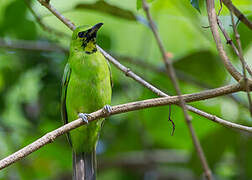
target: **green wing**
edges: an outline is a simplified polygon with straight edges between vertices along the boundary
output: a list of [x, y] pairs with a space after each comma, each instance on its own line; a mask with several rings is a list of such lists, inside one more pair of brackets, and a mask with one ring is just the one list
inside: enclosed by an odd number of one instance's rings
[[[67, 115], [66, 102], [67, 91], [69, 80], [70, 80], [71, 70], [69, 63], [67, 63], [65, 67], [63, 76], [62, 81], [62, 86], [61, 103], [61, 113], [62, 119], [65, 125], [66, 124], [68, 123]], [[70, 138], [69, 133], [67, 133], [67, 137], [70, 144], [71, 144], [71, 142]]]
[[109, 64], [108, 60], [104, 57], [107, 63], [109, 69], [110, 75], [110, 82], [112, 88], [113, 86], [112, 73], [110, 64]]

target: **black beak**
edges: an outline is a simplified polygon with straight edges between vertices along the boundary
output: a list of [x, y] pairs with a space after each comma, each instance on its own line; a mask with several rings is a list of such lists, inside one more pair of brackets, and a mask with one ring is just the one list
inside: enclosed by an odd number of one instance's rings
[[91, 36], [94, 35], [96, 36], [96, 32], [100, 29], [103, 24], [104, 23], [99, 23], [95, 25], [91, 28], [90, 34]]

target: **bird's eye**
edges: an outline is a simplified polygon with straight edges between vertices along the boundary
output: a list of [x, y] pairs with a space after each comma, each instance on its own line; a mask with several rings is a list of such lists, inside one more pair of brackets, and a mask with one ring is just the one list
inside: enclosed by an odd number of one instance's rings
[[84, 37], [85, 33], [83, 32], [79, 32], [78, 35], [79, 39], [80, 38]]

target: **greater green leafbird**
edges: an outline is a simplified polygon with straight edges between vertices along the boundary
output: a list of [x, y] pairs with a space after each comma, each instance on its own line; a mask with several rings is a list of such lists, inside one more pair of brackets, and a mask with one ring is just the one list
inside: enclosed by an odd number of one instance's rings
[[96, 146], [102, 123], [104, 119], [101, 119], [88, 123], [88, 114], [102, 108], [109, 113], [110, 109], [111, 95], [112, 92], [111, 87], [111, 76], [109, 64], [105, 58], [99, 50], [97, 50], [96, 43], [96, 38], [97, 32], [104, 23], [99, 23], [92, 27], [86, 26], [78, 27], [73, 31], [68, 62], [65, 67], [62, 83], [62, 91], [61, 104], [62, 118], [65, 124], [81, 117], [87, 124], [76, 129], [67, 134], [68, 140], [72, 148], [73, 154], [73, 180], [92, 180], [96, 179]]

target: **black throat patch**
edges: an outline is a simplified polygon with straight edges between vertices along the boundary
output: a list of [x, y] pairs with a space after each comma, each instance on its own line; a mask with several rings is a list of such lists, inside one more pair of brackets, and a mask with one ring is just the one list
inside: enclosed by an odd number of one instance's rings
[[96, 44], [96, 35], [88, 36], [88, 34], [85, 40], [84, 38], [82, 43], [81, 47], [82, 46], [84, 51], [86, 52], [84, 53], [91, 54], [92, 54], [96, 52], [97, 51]]

